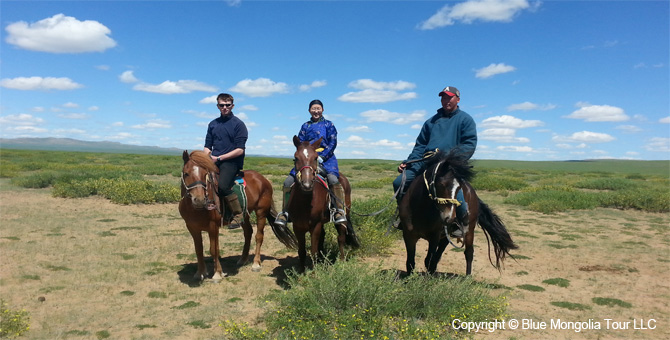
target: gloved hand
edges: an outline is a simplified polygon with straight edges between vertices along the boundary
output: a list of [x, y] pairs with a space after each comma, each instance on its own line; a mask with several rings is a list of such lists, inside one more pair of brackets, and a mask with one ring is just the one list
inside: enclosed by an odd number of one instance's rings
[[317, 160], [319, 164], [323, 164], [323, 159], [320, 155], [319, 157], [318, 155]]

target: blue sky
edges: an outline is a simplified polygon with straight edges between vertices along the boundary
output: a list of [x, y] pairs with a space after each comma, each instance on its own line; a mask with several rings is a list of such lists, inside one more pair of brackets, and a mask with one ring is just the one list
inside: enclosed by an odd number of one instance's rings
[[474, 159], [539, 160], [617, 159], [670, 160], [669, 10], [669, 1], [546, 1], [508, 0], [422, 1], [23, 1], [0, 1], [0, 137], [58, 137], [188, 149], [202, 149], [207, 123], [219, 115], [214, 97], [224, 91], [235, 96], [235, 113], [249, 126], [248, 154], [291, 156], [295, 150], [290, 140], [309, 117], [308, 104], [313, 98], [324, 101], [325, 116], [338, 128], [337, 158], [406, 159], [422, 124], [440, 107], [438, 92], [448, 84], [461, 90], [461, 108], [475, 118], [479, 139]]

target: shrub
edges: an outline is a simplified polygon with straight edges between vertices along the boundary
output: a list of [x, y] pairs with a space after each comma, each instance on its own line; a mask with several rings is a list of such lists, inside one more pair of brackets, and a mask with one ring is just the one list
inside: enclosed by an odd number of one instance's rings
[[30, 317], [29, 313], [24, 310], [18, 311], [14, 311], [7, 307], [7, 303], [2, 299], [0, 302], [0, 337], [13, 337], [21, 335], [29, 330], [29, 323]]
[[522, 178], [510, 176], [505, 176], [483, 173], [478, 173], [474, 178], [471, 184], [476, 190], [497, 191], [502, 191], [506, 190], [511, 191], [518, 191], [528, 186], [528, 183]]
[[268, 339], [307, 338], [312, 339], [357, 338], [424, 339], [453, 337], [456, 332], [450, 328], [454, 319], [476, 322], [504, 318], [506, 304], [503, 296], [493, 297], [489, 295], [490, 289], [483, 284], [477, 283], [469, 278], [453, 279], [415, 274], [401, 280], [397, 279], [395, 271], [386, 271], [354, 261], [349, 261], [330, 265], [317, 265], [314, 270], [306, 275], [289, 274], [287, 281], [291, 288], [286, 291], [276, 291], [267, 296], [266, 301], [270, 307], [264, 318], [267, 331], [250, 329], [245, 325], [238, 325], [229, 321], [222, 324], [229, 337], [240, 339], [250, 335], [254, 338]]

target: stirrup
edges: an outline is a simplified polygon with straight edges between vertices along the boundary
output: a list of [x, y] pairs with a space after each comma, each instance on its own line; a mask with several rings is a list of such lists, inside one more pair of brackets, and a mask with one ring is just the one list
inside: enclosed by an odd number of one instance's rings
[[279, 227], [284, 227], [287, 225], [288, 221], [288, 213], [286, 212], [282, 212], [278, 214], [276, 219], [275, 220], [274, 224]]
[[240, 213], [239, 215], [234, 215], [229, 222], [227, 228], [230, 229], [235, 229], [240, 228], [243, 222], [239, 221], [241, 216], [243, 221], [243, 218]]
[[345, 213], [341, 210], [337, 210], [334, 215], [334, 219], [333, 223], [337, 224], [346, 223], [347, 221]]

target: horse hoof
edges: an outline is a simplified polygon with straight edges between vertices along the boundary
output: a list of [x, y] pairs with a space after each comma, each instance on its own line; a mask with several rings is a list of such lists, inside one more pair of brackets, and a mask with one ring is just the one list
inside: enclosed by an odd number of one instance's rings
[[251, 269], [252, 269], [253, 272], [260, 272], [261, 270], [261, 266], [257, 264], [253, 264]]

